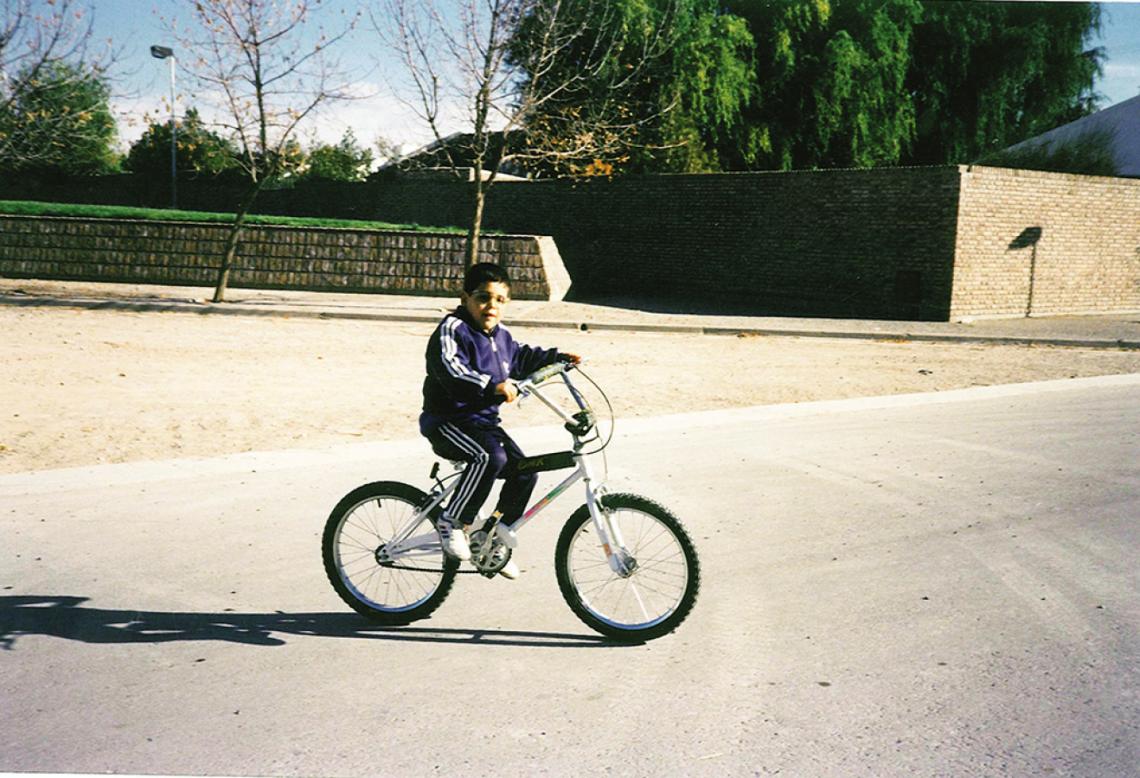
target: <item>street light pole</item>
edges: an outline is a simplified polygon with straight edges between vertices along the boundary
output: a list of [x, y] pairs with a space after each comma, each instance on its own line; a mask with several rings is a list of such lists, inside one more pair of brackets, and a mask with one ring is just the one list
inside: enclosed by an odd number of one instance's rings
[[177, 130], [175, 116], [175, 69], [176, 59], [171, 48], [162, 46], [152, 45], [150, 51], [153, 57], [161, 59], [168, 59], [170, 64], [170, 100], [171, 122], [171, 207], [177, 210], [177, 164], [176, 159], [177, 137]]

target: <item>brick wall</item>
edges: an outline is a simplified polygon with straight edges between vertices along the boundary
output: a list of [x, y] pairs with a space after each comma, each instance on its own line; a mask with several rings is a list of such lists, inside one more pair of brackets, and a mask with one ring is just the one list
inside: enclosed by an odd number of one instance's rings
[[[945, 319], [949, 309], [958, 185], [957, 167], [657, 176], [585, 181], [497, 182], [488, 198], [485, 226], [512, 234], [552, 235], [572, 280], [576, 299], [636, 298], [639, 303], [694, 309], [794, 315], [926, 319]], [[293, 188], [262, 192], [254, 209], [261, 213], [363, 218], [437, 226], [464, 226], [471, 212], [470, 185], [447, 180], [394, 179], [368, 184], [302, 181]], [[83, 190], [40, 192], [47, 199], [165, 205], [167, 196], [125, 176], [85, 183]], [[178, 197], [183, 208], [231, 208], [241, 192], [205, 180], [181, 183]]]
[[[941, 320], [977, 317], [1140, 310], [1140, 180], [956, 166], [922, 168], [631, 177], [610, 181], [497, 182], [488, 199], [485, 226], [515, 235], [551, 235], [561, 262], [545, 262], [546, 276], [557, 289], [570, 284], [576, 299], [603, 301], [617, 297], [672, 309], [790, 315]], [[261, 230], [247, 237], [250, 258], [232, 284], [382, 291], [434, 292], [457, 278], [461, 239], [402, 232], [405, 246], [393, 246], [366, 232], [334, 231], [335, 236], [285, 237], [290, 231]], [[468, 184], [403, 178], [367, 184], [325, 183], [266, 193], [258, 208], [263, 212], [352, 216], [437, 226], [464, 225], [471, 210]], [[218, 226], [212, 238], [194, 232], [195, 249], [180, 249], [167, 232], [142, 235], [122, 259], [113, 258], [117, 249], [80, 250], [53, 266], [25, 264], [28, 257], [0, 253], [0, 273], [12, 275], [11, 259], [24, 259], [19, 273], [90, 274], [76, 262], [90, 256], [99, 273], [145, 281], [176, 274], [179, 283], [213, 284]], [[526, 269], [533, 260], [511, 259], [515, 238], [491, 238], [486, 255]], [[220, 208], [232, 193], [186, 186], [186, 197], [208, 198]]]
[[[949, 308], [958, 184], [957, 167], [931, 168], [633, 177], [607, 181], [499, 182], [487, 202], [486, 225], [510, 232], [522, 230], [552, 235], [573, 281], [574, 296], [587, 299], [628, 296], [708, 310], [722, 308], [758, 313], [858, 317], [944, 319]], [[375, 193], [373, 219], [430, 223], [461, 223], [468, 209], [464, 188], [451, 183], [402, 179], [388, 183]]]
[[[331, 229], [306, 229], [258, 226], [245, 228], [229, 284], [234, 287], [277, 288], [452, 295], [460, 288], [463, 269], [464, 236], [424, 233]], [[21, 217], [0, 214], [0, 276], [214, 286], [228, 228], [224, 225], [97, 219]], [[512, 273], [514, 296], [524, 299], [561, 299], [570, 283], [552, 240], [534, 236], [491, 236], [481, 242], [482, 260], [502, 263]]]
[[950, 318], [1120, 312], [1140, 310], [1140, 180], [1072, 175], [981, 167], [962, 167], [954, 283]]

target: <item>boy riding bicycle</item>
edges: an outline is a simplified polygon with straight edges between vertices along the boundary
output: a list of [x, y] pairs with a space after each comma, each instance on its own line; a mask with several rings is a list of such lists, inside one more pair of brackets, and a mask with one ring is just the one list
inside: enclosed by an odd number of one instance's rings
[[[430, 338], [425, 352], [426, 374], [423, 386], [423, 411], [419, 420], [420, 429], [439, 456], [467, 463], [458, 486], [436, 525], [444, 552], [463, 561], [472, 558], [465, 532], [486, 500], [496, 477], [505, 480], [495, 509], [506, 529], [522, 515], [537, 481], [537, 474], [518, 474], [515, 464], [525, 455], [500, 425], [499, 404], [513, 402], [519, 393], [514, 381], [559, 360], [577, 364], [581, 360], [577, 355], [518, 344], [500, 322], [504, 306], [510, 299], [510, 280], [504, 268], [492, 263], [478, 263], [467, 270], [458, 308], [443, 319]], [[499, 573], [514, 580], [520, 572], [512, 560]]]

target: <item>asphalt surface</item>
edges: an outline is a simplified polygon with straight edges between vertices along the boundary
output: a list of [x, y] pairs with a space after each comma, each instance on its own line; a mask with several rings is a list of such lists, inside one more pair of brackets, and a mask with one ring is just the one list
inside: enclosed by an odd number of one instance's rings
[[[510, 320], [514, 326], [539, 326], [602, 330], [630, 330], [734, 335], [741, 334], [927, 341], [962, 341], [1140, 349], [1140, 312], [1106, 315], [982, 319], [966, 322], [929, 322], [775, 317], [672, 312], [651, 310], [652, 303], [634, 300], [610, 299], [604, 304], [559, 301], [553, 302], [519, 300], [511, 303]], [[434, 321], [457, 304], [455, 299], [440, 297], [239, 289], [230, 289], [225, 304], [211, 304], [212, 288], [180, 287], [0, 278], [0, 305], [31, 307], [56, 306], [95, 309], [192, 312], [207, 315], [267, 315], [407, 321]]]
[[[1107, 376], [936, 393], [760, 407], [621, 421], [609, 454], [608, 483], [614, 491], [639, 491], [669, 506], [687, 524], [701, 556], [701, 592], [691, 616], [674, 634], [638, 647], [609, 644], [577, 621], [562, 601], [554, 578], [553, 549], [562, 521], [583, 499], [570, 493], [520, 533], [520, 581], [465, 576], [433, 618], [401, 628], [378, 628], [348, 610], [324, 579], [319, 552], [323, 519], [340, 495], [365, 480], [392, 478], [424, 483], [429, 462], [421, 441], [347, 445], [323, 451], [261, 452], [214, 459], [112, 465], [0, 476], [0, 770], [218, 775], [510, 775], [1099, 776], [1137, 775], [1140, 626], [1136, 556], [1140, 543], [1140, 376]], [[518, 430], [523, 445], [539, 451], [566, 437], [555, 427]], [[562, 475], [547, 473], [543, 492]]]
[[[575, 620], [558, 595], [551, 558], [557, 530], [581, 497], [562, 499], [523, 541], [520, 582], [466, 578], [432, 619], [401, 629], [376, 628], [349, 612], [324, 580], [319, 561], [319, 525], [338, 496], [358, 483], [383, 477], [423, 483], [429, 461], [419, 441], [93, 467], [0, 476], [0, 533], [6, 553], [0, 581], [0, 771], [263, 775], [579, 774], [618, 771], [635, 775], [1135, 775], [1140, 738], [1136, 690], [1140, 626], [1135, 565], [1140, 425], [1136, 375], [680, 415], [623, 422], [610, 456], [610, 486], [658, 498], [681, 516], [695, 536], [702, 561], [702, 594], [691, 617], [675, 635], [635, 648], [608, 644]], [[516, 325], [939, 341], [944, 339], [1140, 349], [1140, 314], [927, 323], [688, 314], [645, 310], [634, 304], [515, 301], [509, 313]], [[0, 279], [0, 305], [432, 322], [456, 303], [451, 298], [232, 290], [225, 305], [208, 304], [210, 289]], [[524, 431], [538, 451], [558, 429]]]

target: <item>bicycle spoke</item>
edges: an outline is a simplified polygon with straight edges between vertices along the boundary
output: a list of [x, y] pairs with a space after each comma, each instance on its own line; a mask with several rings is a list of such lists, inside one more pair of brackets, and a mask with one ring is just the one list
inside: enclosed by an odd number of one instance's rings
[[[380, 563], [376, 557], [382, 547], [389, 544], [397, 533], [409, 534], [419, 527], [410, 525], [419, 510], [417, 505], [394, 495], [380, 495], [363, 501], [344, 516], [335, 543], [335, 554], [341, 578], [362, 602], [379, 609], [396, 611], [414, 607], [432, 595], [445, 572], [442, 549], [437, 545], [433, 549], [428, 543], [435, 532], [425, 517], [416, 524], [426, 524], [432, 535], [423, 535], [403, 554], [396, 552], [391, 562]], [[401, 562], [403, 556], [417, 560]]]
[[625, 579], [613, 571], [608, 560], [596, 544], [596, 536], [589, 523], [584, 523], [575, 538], [570, 564], [572, 578], [583, 603], [591, 612], [608, 623], [629, 628], [638, 628], [661, 621], [675, 610], [683, 597], [688, 580], [688, 566], [682, 549], [673, 533], [653, 515], [624, 507], [609, 512], [608, 521], [623, 544], [623, 549], [638, 565]]
[[631, 582], [630, 586], [628, 588], [634, 595], [645, 621], [649, 621], [652, 617], [645, 606], [636, 584]]

